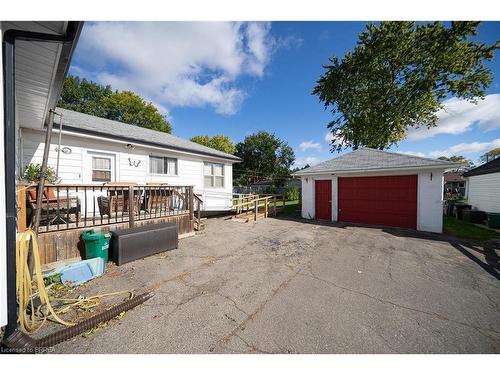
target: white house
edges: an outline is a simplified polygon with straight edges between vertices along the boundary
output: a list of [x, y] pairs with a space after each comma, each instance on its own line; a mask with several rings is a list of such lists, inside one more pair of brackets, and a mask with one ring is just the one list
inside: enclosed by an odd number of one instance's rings
[[448, 162], [366, 148], [362, 148], [295, 173], [302, 180], [302, 218], [315, 219], [407, 228], [442, 233], [443, 173], [446, 169], [459, 166]]
[[475, 209], [493, 213], [500, 213], [500, 157], [493, 160], [469, 171], [464, 174], [467, 179], [466, 195], [468, 203]]
[[[49, 165], [55, 169], [63, 184], [100, 184], [112, 182], [135, 183], [140, 184], [163, 183], [171, 185], [193, 185], [195, 193], [202, 197], [204, 211], [230, 210], [232, 203], [232, 165], [240, 160], [237, 157], [169, 134], [60, 108], [57, 108], [54, 123], [54, 127], [49, 156]], [[23, 169], [30, 163], [41, 164], [44, 147], [44, 129], [21, 128], [21, 145], [19, 158]], [[61, 140], [59, 146], [59, 133], [62, 118]]]

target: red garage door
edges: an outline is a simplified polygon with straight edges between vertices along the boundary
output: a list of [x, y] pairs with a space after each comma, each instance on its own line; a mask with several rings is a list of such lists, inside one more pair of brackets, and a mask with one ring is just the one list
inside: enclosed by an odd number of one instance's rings
[[332, 180], [315, 180], [315, 213], [316, 219], [325, 220], [331, 220], [331, 216], [332, 208], [331, 204], [332, 196]]
[[339, 221], [416, 229], [417, 217], [417, 175], [408, 176], [389, 176], [338, 178], [338, 191]]

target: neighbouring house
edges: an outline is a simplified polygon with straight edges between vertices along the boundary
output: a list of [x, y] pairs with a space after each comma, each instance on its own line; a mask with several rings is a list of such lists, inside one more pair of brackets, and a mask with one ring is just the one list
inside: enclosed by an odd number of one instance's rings
[[438, 233], [442, 233], [443, 174], [446, 169], [460, 166], [460, 164], [367, 148], [362, 148], [295, 173], [302, 180], [302, 217], [312, 219], [407, 228]]
[[454, 196], [464, 197], [466, 190], [466, 180], [463, 175], [464, 172], [459, 170], [452, 170], [444, 172], [444, 193]]
[[[232, 165], [240, 160], [238, 157], [165, 133], [98, 117], [73, 111], [57, 108], [55, 112], [63, 116], [55, 116], [54, 129], [49, 156], [49, 165], [54, 168], [61, 179], [61, 184], [79, 184], [98, 185], [118, 183], [185, 185], [192, 185], [196, 194], [202, 198], [204, 211], [222, 211], [231, 209], [233, 188]], [[44, 146], [44, 129], [22, 128], [20, 156], [23, 169], [30, 163], [41, 163]], [[61, 141], [59, 146], [59, 132], [62, 117]], [[87, 205], [87, 210], [92, 210], [91, 205]]]
[[463, 174], [467, 181], [466, 195], [468, 204], [472, 205], [473, 209], [477, 209], [483, 211], [495, 213], [500, 213], [500, 157], [471, 170]]

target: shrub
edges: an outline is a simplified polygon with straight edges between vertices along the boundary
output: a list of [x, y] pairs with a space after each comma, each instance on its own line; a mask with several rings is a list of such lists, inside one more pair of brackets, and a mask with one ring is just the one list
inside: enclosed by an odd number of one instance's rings
[[298, 188], [294, 187], [290, 187], [285, 193], [285, 199], [288, 201], [292, 201], [299, 200], [300, 194], [300, 192]]
[[[32, 183], [36, 183], [40, 181], [41, 173], [41, 168], [40, 164], [35, 164], [31, 163], [26, 166], [23, 176], [23, 179], [27, 182]], [[59, 182], [59, 179], [56, 174], [54, 169], [48, 166], [46, 171], [45, 176], [47, 182], [53, 184]]]
[[277, 187], [274, 185], [270, 185], [272, 186], [268, 186], [265, 190], [264, 193], [267, 194], [276, 194], [277, 192]]

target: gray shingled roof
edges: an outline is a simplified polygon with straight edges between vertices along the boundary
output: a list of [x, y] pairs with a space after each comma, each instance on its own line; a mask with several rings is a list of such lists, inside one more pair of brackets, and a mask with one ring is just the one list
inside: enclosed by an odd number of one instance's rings
[[447, 161], [438, 160], [390, 152], [368, 148], [362, 148], [321, 163], [315, 166], [299, 171], [294, 174], [299, 175], [326, 172], [326, 173], [337, 172], [362, 171], [382, 169], [405, 168], [438, 167], [448, 168], [459, 165], [456, 163], [451, 163]]
[[[63, 129], [66, 129], [89, 134], [98, 134], [110, 138], [128, 141], [132, 143], [136, 142], [176, 150], [184, 151], [238, 161], [241, 159], [233, 155], [222, 152], [166, 133], [140, 127], [116, 121], [106, 119], [61, 108], [57, 108], [57, 112], [63, 114]], [[55, 116], [55, 124], [59, 126], [59, 116]]]

